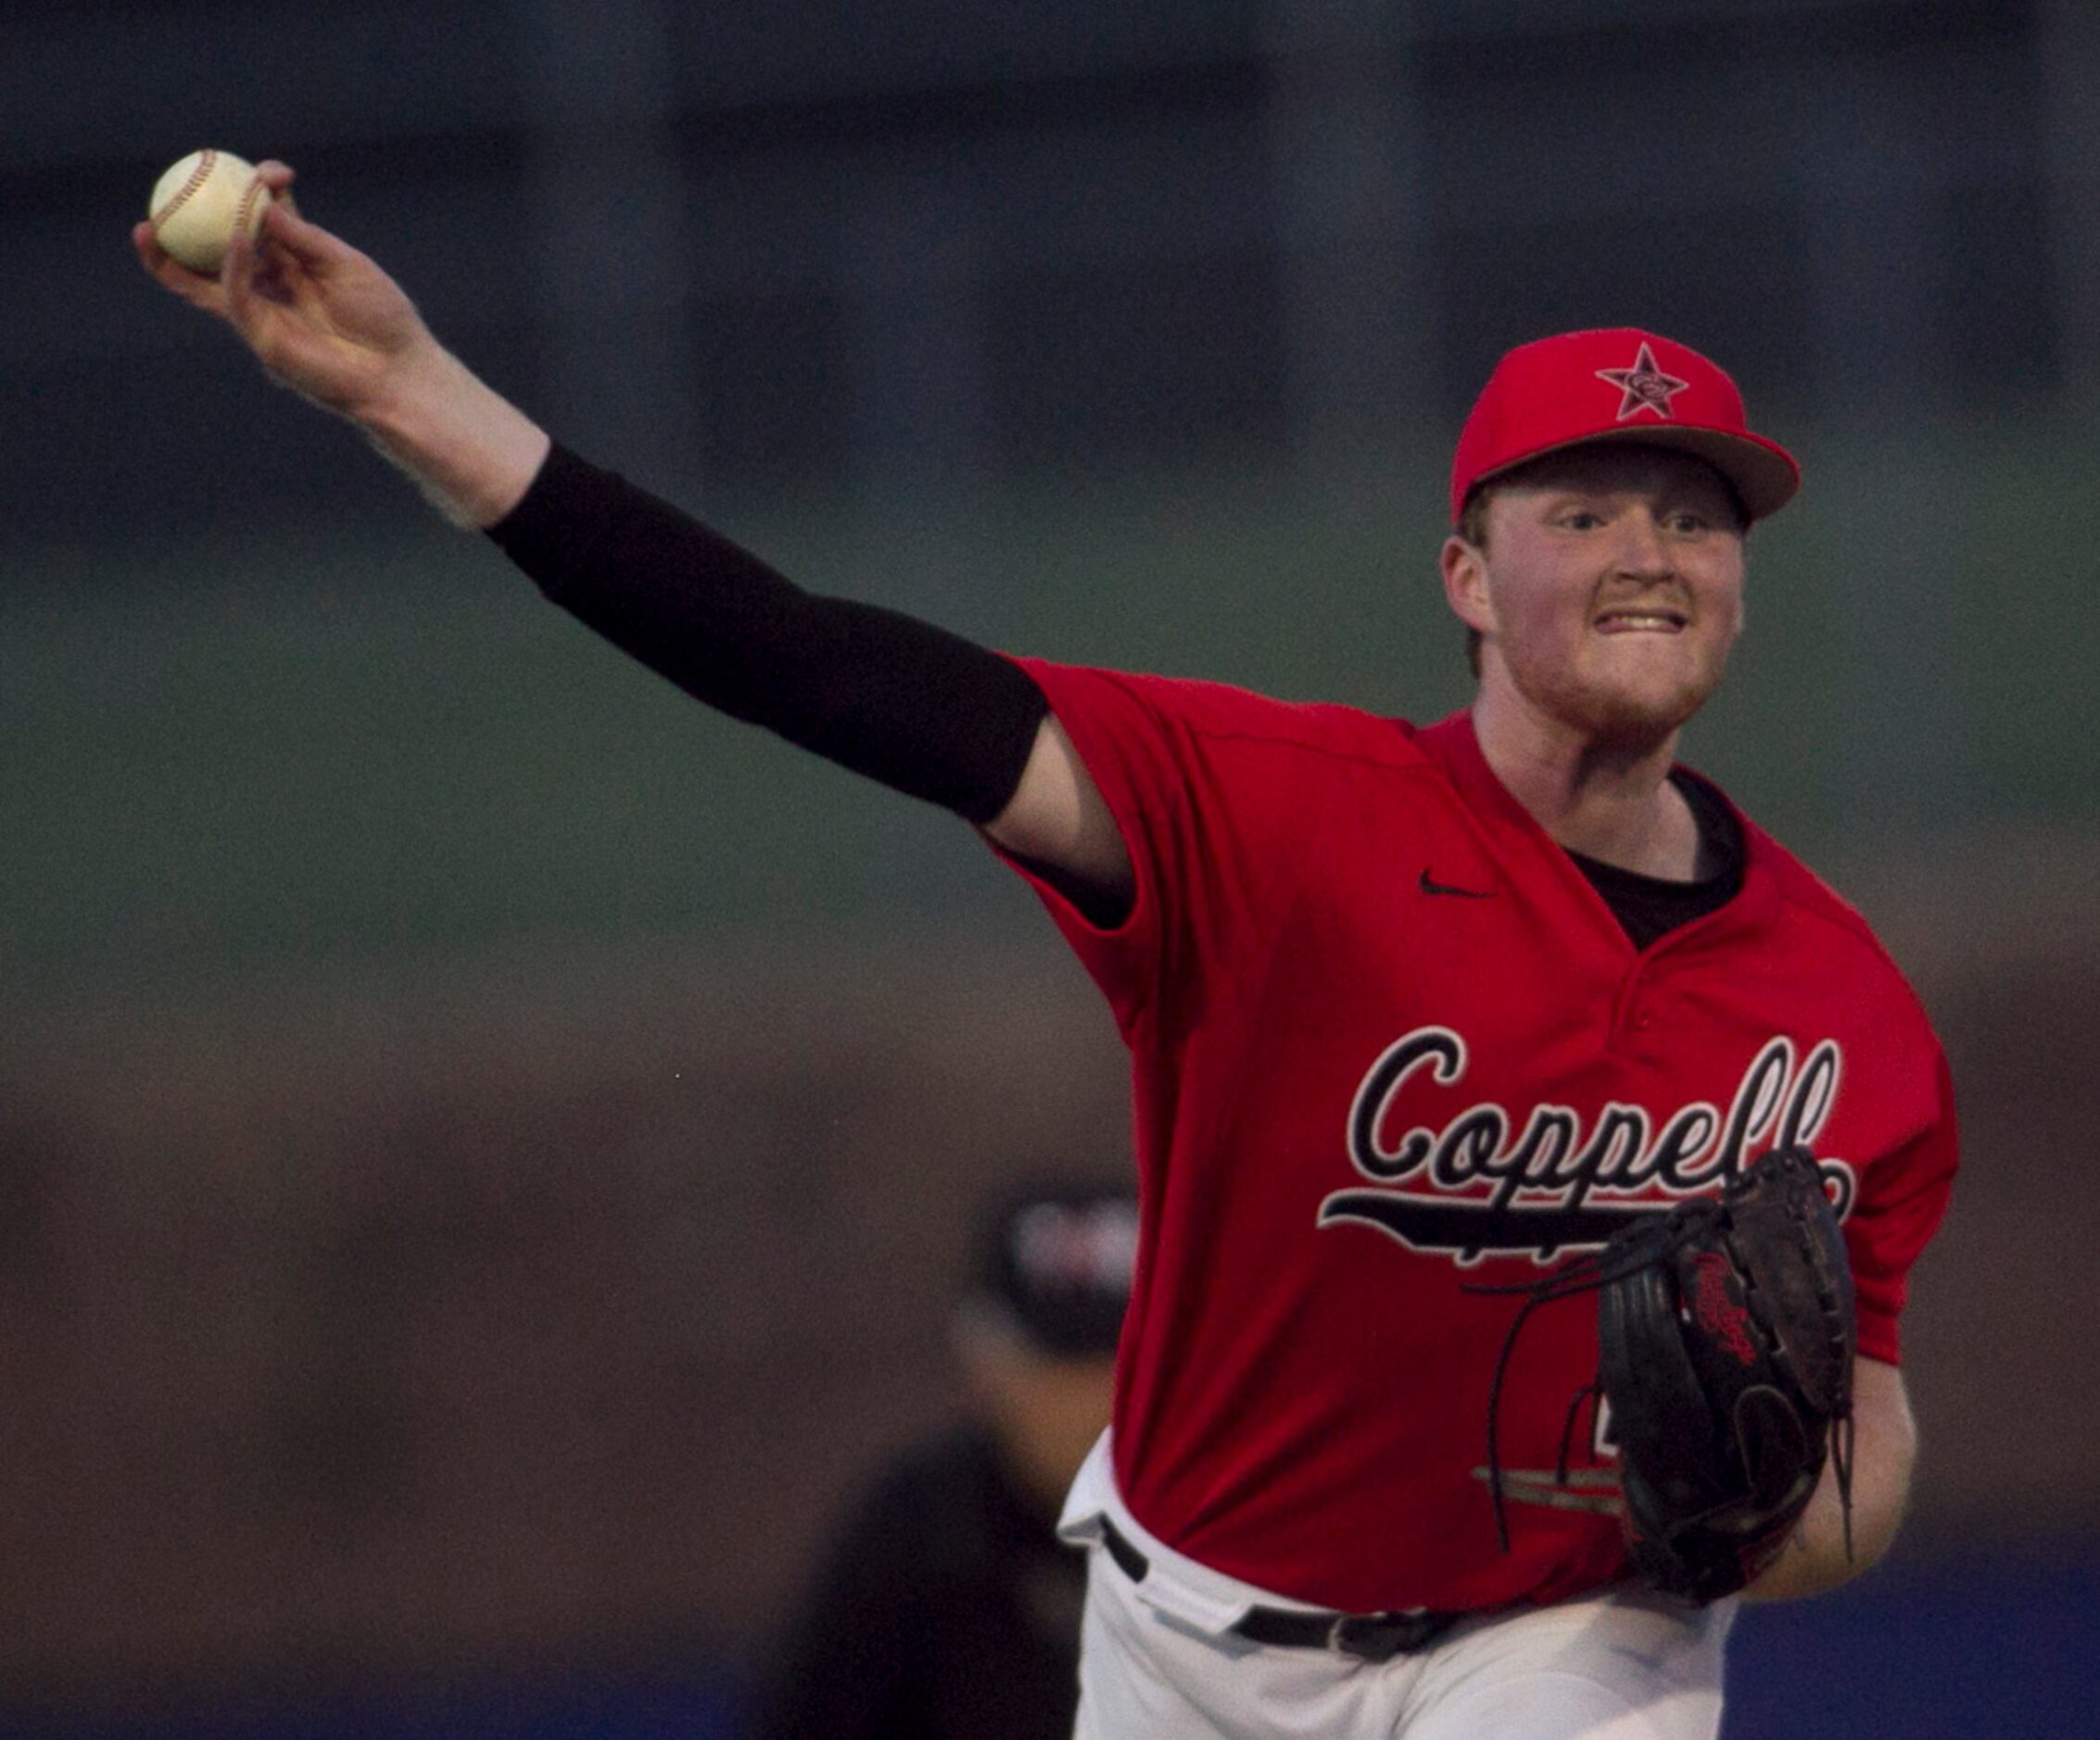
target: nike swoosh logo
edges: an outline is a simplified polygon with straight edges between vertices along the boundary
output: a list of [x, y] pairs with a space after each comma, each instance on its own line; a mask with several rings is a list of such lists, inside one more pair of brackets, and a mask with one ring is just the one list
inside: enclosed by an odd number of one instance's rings
[[1421, 872], [1418, 880], [1418, 888], [1423, 895], [1481, 900], [1494, 897], [1496, 889], [1476, 889], [1446, 884], [1436, 880], [1425, 866]]

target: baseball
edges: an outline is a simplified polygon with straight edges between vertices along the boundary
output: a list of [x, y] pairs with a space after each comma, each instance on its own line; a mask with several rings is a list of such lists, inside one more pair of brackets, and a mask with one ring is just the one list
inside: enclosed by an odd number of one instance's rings
[[159, 246], [181, 263], [199, 272], [217, 273], [237, 228], [253, 237], [272, 197], [250, 162], [225, 151], [208, 148], [189, 154], [170, 167], [155, 183], [147, 216]]

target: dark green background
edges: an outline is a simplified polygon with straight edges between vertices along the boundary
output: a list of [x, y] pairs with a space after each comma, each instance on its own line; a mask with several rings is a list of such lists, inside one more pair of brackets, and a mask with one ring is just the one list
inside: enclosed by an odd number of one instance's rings
[[[0, 599], [4, 967], [17, 998], [491, 944], [789, 927], [950, 924], [1017, 904], [1007, 878], [951, 822], [696, 707], [539, 599], [491, 547], [429, 516], [403, 485], [399, 515], [361, 532], [285, 523], [148, 550], [76, 546], [30, 553]], [[1797, 505], [1753, 535], [1750, 629], [1722, 694], [1687, 736], [1686, 754], [1815, 862], [1937, 851], [1994, 827], [2092, 824], [2100, 514], [2090, 482], [2099, 451], [2063, 430], [2035, 430], [1873, 454], [1824, 433], [1799, 439], [1811, 485]], [[1065, 659], [1199, 675], [1428, 718], [1463, 702], [1469, 680], [1435, 576], [1439, 458], [1424, 449], [1315, 498], [1262, 474], [1153, 476], [1094, 494], [1020, 489], [898, 521], [840, 499], [731, 504], [715, 516], [807, 585], [916, 609], [996, 645]]]

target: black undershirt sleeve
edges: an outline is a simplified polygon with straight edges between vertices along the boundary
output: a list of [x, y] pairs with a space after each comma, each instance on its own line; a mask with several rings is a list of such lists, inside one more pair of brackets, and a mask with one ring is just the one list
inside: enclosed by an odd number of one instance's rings
[[901, 791], [930, 801], [980, 825], [995, 818], [1017, 790], [1048, 703], [1032, 679], [1014, 662], [950, 632], [882, 607], [809, 594], [718, 533], [618, 475], [592, 465], [556, 444], [523, 499], [487, 535], [551, 599], [614, 644], [700, 700]]

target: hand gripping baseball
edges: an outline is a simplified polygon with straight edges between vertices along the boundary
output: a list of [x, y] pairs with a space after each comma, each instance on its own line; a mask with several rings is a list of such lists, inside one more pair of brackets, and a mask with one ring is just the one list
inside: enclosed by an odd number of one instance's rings
[[254, 242], [236, 235], [216, 277], [191, 271], [159, 248], [149, 222], [133, 229], [133, 244], [146, 271], [167, 289], [234, 327], [271, 376], [309, 399], [357, 422], [382, 452], [407, 472], [447, 515], [463, 525], [496, 523], [520, 499], [550, 449], [546, 434], [440, 347], [401, 287], [370, 258], [303, 217], [290, 196], [293, 170], [272, 159], [257, 167], [273, 197]]
[[267, 161], [257, 170], [274, 196], [255, 243], [236, 235], [216, 278], [189, 270], [159, 248], [147, 223], [133, 230], [134, 244], [149, 274], [185, 300], [227, 321], [272, 377], [331, 410], [360, 419], [386, 398], [402, 374], [439, 349], [405, 292], [373, 259], [300, 215], [289, 194], [295, 172], [282, 162]]

